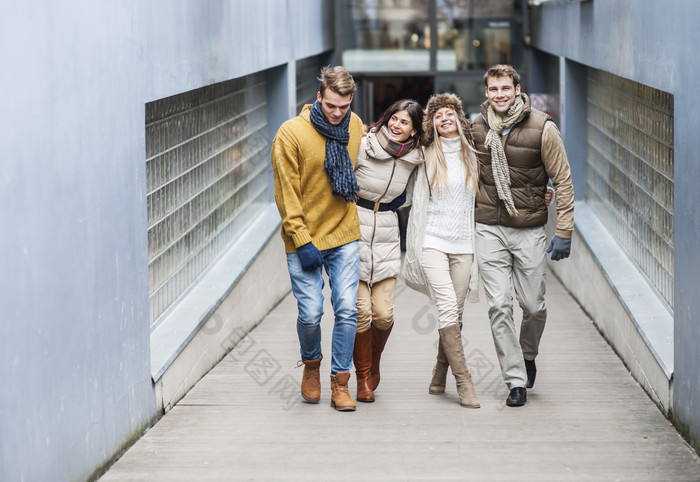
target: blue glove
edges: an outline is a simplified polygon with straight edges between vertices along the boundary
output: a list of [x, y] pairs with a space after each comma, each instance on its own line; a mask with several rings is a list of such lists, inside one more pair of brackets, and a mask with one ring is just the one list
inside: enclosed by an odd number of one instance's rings
[[552, 252], [551, 259], [557, 261], [569, 257], [571, 249], [571, 239], [562, 238], [556, 235], [552, 239], [548, 248], [547, 247], [546, 253]]
[[398, 208], [402, 206], [405, 203], [406, 199], [406, 190], [404, 190], [402, 194], [401, 194], [389, 203], [389, 207], [391, 211], [396, 212]]
[[297, 253], [303, 270], [309, 272], [314, 271], [322, 266], [323, 262], [322, 256], [319, 250], [310, 242], [297, 248]]

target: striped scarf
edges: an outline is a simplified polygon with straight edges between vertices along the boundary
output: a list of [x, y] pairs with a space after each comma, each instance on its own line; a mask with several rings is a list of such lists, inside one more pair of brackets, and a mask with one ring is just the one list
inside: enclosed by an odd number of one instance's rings
[[510, 188], [510, 176], [508, 163], [501, 140], [501, 135], [503, 130], [513, 125], [522, 119], [525, 109], [525, 105], [523, 99], [523, 95], [519, 95], [504, 117], [497, 114], [489, 104], [488, 110], [488, 120], [489, 130], [486, 137], [484, 145], [488, 150], [489, 146], [491, 151], [492, 170], [499, 198], [504, 202], [508, 213], [512, 216], [517, 216], [518, 212], [515, 207]]
[[349, 140], [349, 125], [352, 111], [348, 112], [339, 125], [333, 125], [329, 123], [321, 108], [320, 102], [316, 99], [310, 111], [310, 119], [312, 124], [318, 132], [327, 138], [324, 162], [324, 167], [333, 189], [334, 194], [342, 196], [348, 203], [357, 201], [359, 189], [353, 167], [347, 147]]
[[381, 146], [387, 153], [396, 158], [400, 158], [412, 150], [415, 146], [415, 141], [413, 137], [411, 137], [405, 142], [401, 142], [393, 141], [389, 136], [388, 127], [385, 125], [375, 132], [377, 140]]

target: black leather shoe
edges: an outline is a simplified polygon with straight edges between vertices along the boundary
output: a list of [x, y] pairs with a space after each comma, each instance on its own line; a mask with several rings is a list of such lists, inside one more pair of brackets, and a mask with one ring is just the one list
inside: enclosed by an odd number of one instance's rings
[[506, 401], [506, 406], [516, 407], [525, 405], [527, 398], [526, 392], [526, 388], [522, 387], [516, 387], [511, 389], [508, 397]]
[[533, 387], [534, 385], [537, 372], [536, 365], [534, 360], [525, 360], [525, 363], [527, 375], [527, 384], [526, 386], [528, 389]]

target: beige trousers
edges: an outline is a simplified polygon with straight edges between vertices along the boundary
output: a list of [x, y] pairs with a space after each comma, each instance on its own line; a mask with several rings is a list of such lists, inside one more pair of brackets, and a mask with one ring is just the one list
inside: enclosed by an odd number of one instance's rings
[[[547, 316], [545, 301], [546, 283], [546, 265], [545, 261], [546, 235], [544, 227], [524, 228], [514, 228], [476, 223], [476, 252], [478, 257], [479, 269], [489, 307], [489, 315], [493, 337], [504, 380], [509, 389], [517, 387], [525, 387], [527, 378], [524, 359], [534, 360], [537, 355]], [[523, 313], [523, 318], [518, 336], [513, 313], [513, 289]]]
[[370, 329], [370, 323], [374, 324], [376, 328], [382, 331], [388, 330], [394, 322], [393, 313], [396, 282], [396, 278], [388, 278], [378, 282], [374, 283], [371, 288], [368, 283], [361, 280], [358, 287], [357, 302], [357, 332], [361, 333]]
[[449, 254], [430, 248], [425, 248], [422, 252], [421, 264], [427, 280], [434, 295], [438, 311], [439, 329], [461, 322], [466, 295], [468, 290], [473, 260], [473, 254]]

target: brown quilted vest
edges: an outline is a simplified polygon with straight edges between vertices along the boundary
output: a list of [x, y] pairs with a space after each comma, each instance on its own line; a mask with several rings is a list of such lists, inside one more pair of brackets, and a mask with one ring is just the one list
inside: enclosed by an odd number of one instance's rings
[[512, 129], [502, 140], [510, 172], [511, 190], [515, 206], [519, 214], [514, 217], [509, 214], [503, 201], [499, 200], [493, 174], [491, 163], [491, 152], [483, 146], [488, 131], [486, 107], [488, 102], [481, 105], [482, 114], [473, 122], [472, 129], [480, 170], [479, 190], [476, 197], [475, 214], [475, 222], [519, 228], [534, 227], [544, 225], [547, 220], [547, 209], [544, 199], [548, 178], [541, 157], [541, 140], [545, 122], [551, 120], [550, 116], [538, 110], [530, 108], [527, 101], [527, 114], [523, 120], [514, 125]]

